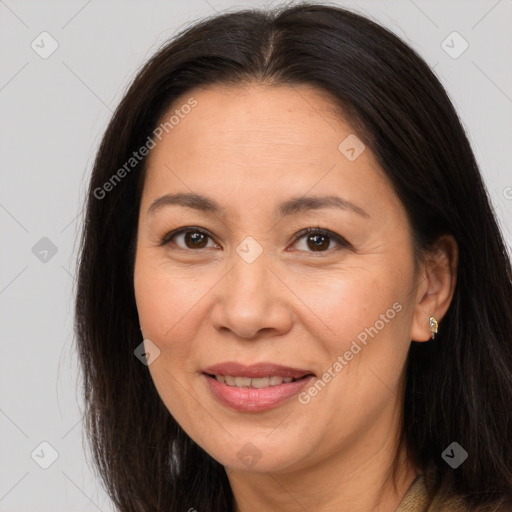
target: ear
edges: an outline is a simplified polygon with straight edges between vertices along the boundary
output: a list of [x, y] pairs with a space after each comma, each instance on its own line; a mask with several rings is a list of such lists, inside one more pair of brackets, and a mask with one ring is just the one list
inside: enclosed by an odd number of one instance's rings
[[430, 316], [434, 316], [439, 323], [439, 329], [443, 329], [441, 322], [449, 307], [455, 290], [458, 261], [458, 246], [452, 235], [445, 234], [441, 236], [428, 251], [418, 269], [415, 305], [410, 337], [412, 341], [428, 341], [432, 336], [429, 321]]

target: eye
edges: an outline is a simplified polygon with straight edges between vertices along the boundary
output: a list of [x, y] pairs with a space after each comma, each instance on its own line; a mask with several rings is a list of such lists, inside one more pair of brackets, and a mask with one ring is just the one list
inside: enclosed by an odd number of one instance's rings
[[[213, 240], [208, 232], [198, 227], [189, 226], [187, 227], [183, 227], [166, 234], [159, 244], [161, 246], [166, 245], [172, 242], [180, 248], [185, 250], [190, 249], [203, 249], [208, 248], [208, 240], [211, 240], [217, 248], [219, 246], [213, 242]], [[182, 240], [182, 244], [176, 242], [175, 240]]]
[[[216, 248], [221, 247], [214, 242], [210, 234], [204, 229], [192, 226], [177, 229], [165, 235], [159, 245], [162, 246], [172, 243], [185, 250], [190, 249], [197, 250], [215, 247]], [[340, 247], [350, 247], [350, 244], [342, 237], [331, 231], [317, 227], [318, 228], [307, 228], [298, 233], [295, 238], [294, 245], [296, 245], [303, 239], [305, 239], [305, 248], [299, 248], [298, 250], [309, 252], [327, 252], [331, 249], [332, 241]], [[209, 240], [213, 244], [208, 247]], [[181, 243], [176, 241], [181, 240]]]
[[301, 231], [297, 236], [294, 243], [295, 244], [302, 239], [305, 239], [305, 248], [298, 250], [305, 250], [308, 252], [327, 252], [332, 249], [329, 247], [333, 241], [340, 247], [349, 247], [350, 245], [344, 238], [328, 230], [320, 228], [308, 228]]

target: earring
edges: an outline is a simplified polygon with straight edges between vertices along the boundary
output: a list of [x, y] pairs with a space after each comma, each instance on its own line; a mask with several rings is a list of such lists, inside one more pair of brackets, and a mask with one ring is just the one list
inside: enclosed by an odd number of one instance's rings
[[435, 337], [438, 331], [438, 322], [435, 317], [431, 316], [430, 315], [429, 321], [432, 337], [431, 336], [432, 341]]

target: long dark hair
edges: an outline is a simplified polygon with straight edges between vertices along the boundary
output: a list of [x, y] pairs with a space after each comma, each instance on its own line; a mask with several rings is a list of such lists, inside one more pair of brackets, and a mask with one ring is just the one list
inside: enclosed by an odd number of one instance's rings
[[[443, 232], [453, 235], [460, 250], [455, 294], [434, 343], [412, 343], [408, 359], [402, 437], [410, 457], [423, 470], [431, 469], [436, 489], [445, 489], [465, 499], [468, 506], [490, 504], [512, 498], [512, 275], [510, 261], [466, 134], [442, 85], [422, 59], [388, 30], [361, 16], [335, 6], [303, 4], [268, 11], [250, 10], [221, 14], [201, 21], [176, 36], [144, 65], [115, 111], [101, 143], [92, 171], [80, 252], [75, 324], [85, 399], [85, 425], [97, 468], [111, 497], [120, 511], [231, 511], [233, 498], [224, 467], [200, 448], [177, 424], [158, 396], [148, 370], [132, 353], [142, 340], [133, 288], [133, 268], [140, 193], [144, 180], [146, 157], [116, 181], [111, 178], [148, 140], [162, 116], [178, 97], [198, 87], [219, 84], [241, 85], [252, 82], [290, 85], [309, 84], [331, 94], [367, 146], [372, 150], [407, 211], [419, 256]], [[455, 440], [470, 456], [455, 470], [441, 458], [442, 452]]]

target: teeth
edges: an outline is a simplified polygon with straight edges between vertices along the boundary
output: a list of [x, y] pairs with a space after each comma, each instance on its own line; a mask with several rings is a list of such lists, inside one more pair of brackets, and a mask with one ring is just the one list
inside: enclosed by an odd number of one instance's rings
[[270, 386], [270, 379], [265, 377], [266, 378], [254, 378], [250, 379], [251, 381], [251, 386], [255, 388], [266, 388]]
[[249, 387], [251, 384], [251, 378], [245, 377], [236, 377], [235, 380], [235, 386], [238, 387]]
[[215, 377], [218, 381], [226, 384], [232, 387], [250, 387], [260, 389], [280, 385], [284, 383], [290, 383], [296, 379], [289, 377], [272, 376], [259, 378], [253, 378], [237, 376], [223, 375], [215, 375]]
[[229, 376], [225, 376], [225, 383], [230, 386], [235, 386], [235, 377]]

